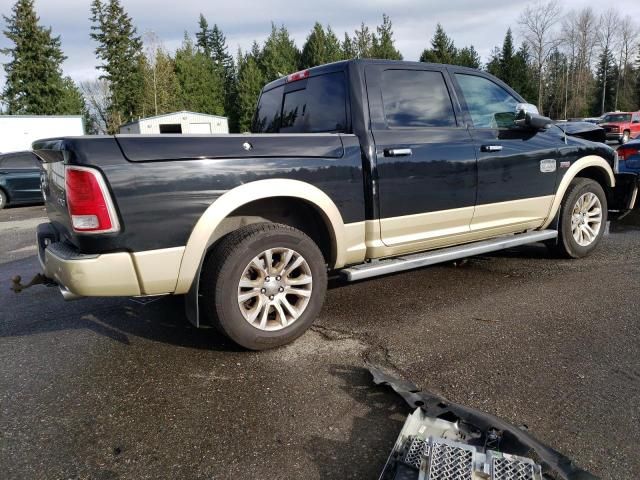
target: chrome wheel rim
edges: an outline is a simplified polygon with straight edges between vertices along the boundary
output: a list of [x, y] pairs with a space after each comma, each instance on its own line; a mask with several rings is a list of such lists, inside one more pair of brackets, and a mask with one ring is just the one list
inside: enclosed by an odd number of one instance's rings
[[312, 291], [312, 273], [309, 265], [302, 255], [292, 249], [284, 248], [273, 248], [264, 251], [252, 259], [243, 271], [238, 284], [238, 304], [241, 312], [246, 321], [256, 328], [265, 331], [277, 331], [289, 326], [299, 319], [306, 309], [309, 303]]
[[591, 192], [588, 192], [579, 197], [573, 209], [571, 223], [572, 233], [575, 240], [580, 246], [587, 246], [593, 243], [597, 237], [602, 226], [602, 206], [598, 196]]

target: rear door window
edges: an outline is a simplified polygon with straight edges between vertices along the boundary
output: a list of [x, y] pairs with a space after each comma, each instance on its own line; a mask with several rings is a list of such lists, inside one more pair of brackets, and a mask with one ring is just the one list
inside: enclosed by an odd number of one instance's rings
[[260, 99], [252, 129], [253, 133], [302, 133], [345, 132], [347, 128], [346, 97], [345, 76], [343, 72], [336, 72], [316, 76], [281, 86], [263, 93]]
[[456, 120], [452, 103], [443, 75], [437, 71], [407, 70], [385, 70], [382, 76], [382, 91], [383, 105], [387, 126], [393, 128], [456, 127]]
[[35, 169], [39, 168], [39, 163], [37, 159], [34, 154], [28, 153], [21, 154], [7, 155], [4, 159], [0, 160], [2, 168], [17, 169]]

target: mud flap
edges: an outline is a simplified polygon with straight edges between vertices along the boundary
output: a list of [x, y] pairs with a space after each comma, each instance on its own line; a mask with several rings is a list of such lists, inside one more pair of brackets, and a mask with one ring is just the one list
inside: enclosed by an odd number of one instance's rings
[[616, 179], [616, 185], [611, 194], [609, 201], [609, 216], [611, 221], [620, 220], [625, 216], [633, 209], [637, 207], [638, 188], [639, 184], [638, 175], [633, 173], [620, 173], [615, 175]]

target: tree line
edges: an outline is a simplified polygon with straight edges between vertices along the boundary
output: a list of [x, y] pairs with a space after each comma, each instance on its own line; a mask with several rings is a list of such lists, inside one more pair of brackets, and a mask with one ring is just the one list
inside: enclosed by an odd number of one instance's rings
[[[92, 0], [89, 13], [91, 24], [90, 38], [94, 43], [100, 76], [94, 80], [76, 84], [62, 72], [62, 63], [65, 59], [59, 36], [55, 36], [50, 28], [42, 26], [34, 8], [34, 0], [17, 0], [8, 16], [3, 15], [6, 25], [4, 33], [13, 46], [2, 51], [10, 60], [4, 65], [6, 80], [2, 93], [3, 111], [8, 114], [81, 114], [85, 116], [88, 132], [115, 133], [122, 124], [139, 118], [181, 110], [228, 116], [231, 131], [245, 131], [249, 129], [258, 95], [263, 85], [286, 74], [325, 63], [352, 58], [374, 58], [402, 60], [403, 56], [396, 47], [391, 19], [383, 14], [381, 23], [373, 29], [363, 23], [351, 33], [347, 32], [340, 38], [330, 26], [315, 22], [302, 47], [298, 47], [285, 26], [272, 24], [270, 34], [263, 43], [253, 42], [251, 48], [231, 54], [223, 30], [200, 15], [194, 35], [186, 32], [181, 46], [174, 52], [167, 51], [155, 33], [140, 34], [119, 0]], [[501, 46], [496, 46], [485, 65], [473, 45], [457, 47], [439, 23], [431, 40], [420, 56], [420, 62], [445, 63], [485, 69], [503, 80], [546, 114], [554, 118], [567, 118], [601, 114], [611, 110], [637, 110], [640, 103], [640, 52], [638, 28], [632, 19], [610, 9], [598, 16], [590, 7], [563, 14], [557, 0], [538, 0], [524, 8], [515, 31], [508, 28]]]

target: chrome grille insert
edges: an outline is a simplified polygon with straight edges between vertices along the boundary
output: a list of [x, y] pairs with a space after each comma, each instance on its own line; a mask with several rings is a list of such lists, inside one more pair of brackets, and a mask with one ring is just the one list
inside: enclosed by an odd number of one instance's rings
[[535, 464], [524, 459], [519, 459], [499, 457], [494, 457], [492, 463], [491, 476], [491, 480], [534, 480], [534, 470]]
[[474, 452], [473, 448], [466, 448], [462, 445], [451, 445], [447, 443], [441, 443], [433, 441], [431, 448], [430, 462], [427, 479], [432, 480], [472, 480], [473, 470], [473, 462]]

